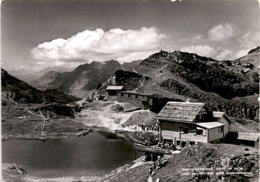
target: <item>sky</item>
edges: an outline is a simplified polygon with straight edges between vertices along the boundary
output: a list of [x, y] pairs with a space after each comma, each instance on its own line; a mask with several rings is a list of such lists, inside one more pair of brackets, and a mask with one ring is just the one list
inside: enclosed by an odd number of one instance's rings
[[161, 50], [173, 51], [178, 50], [195, 53], [220, 60], [233, 59], [243, 56], [251, 49], [260, 45], [259, 16], [259, 0], [253, 0], [3, 0], [1, 6], [1, 62], [3, 67], [8, 70], [24, 70], [33, 72], [48, 67], [57, 66], [71, 68], [94, 61], [102, 62], [114, 59], [122, 63], [145, 58], [154, 53]]

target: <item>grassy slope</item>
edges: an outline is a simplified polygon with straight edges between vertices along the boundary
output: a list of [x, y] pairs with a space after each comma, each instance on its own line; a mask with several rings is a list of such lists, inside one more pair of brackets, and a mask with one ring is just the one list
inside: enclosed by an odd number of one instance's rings
[[[12, 106], [2, 106], [2, 134], [5, 138], [6, 136], [23, 137], [30, 137], [35, 138], [40, 137], [40, 134], [43, 120], [40, 116], [36, 116], [29, 113], [24, 110], [25, 107], [31, 107], [26, 104], [20, 104], [16, 107]], [[46, 130], [47, 137], [52, 136], [70, 136], [70, 135], [74, 136], [81, 130], [88, 128], [82, 124], [78, 120], [68, 117], [63, 117], [59, 116], [53, 119], [48, 122]], [[35, 111], [34, 113], [38, 114], [40, 113]]]

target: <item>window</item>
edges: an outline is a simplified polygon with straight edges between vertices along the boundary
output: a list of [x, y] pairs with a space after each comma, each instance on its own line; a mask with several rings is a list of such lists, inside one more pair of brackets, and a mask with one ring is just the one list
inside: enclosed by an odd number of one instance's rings
[[164, 142], [170, 145], [171, 144], [173, 143], [173, 140], [168, 139], [164, 139]]
[[135, 98], [138, 98], [138, 95], [135, 95]]
[[186, 134], [188, 133], [188, 128], [181, 128], [181, 131]]
[[128, 97], [131, 97], [131, 94], [128, 94]]
[[194, 141], [190, 141], [190, 145], [195, 145], [195, 142]]
[[181, 147], [185, 147], [186, 146], [186, 142], [182, 141], [184, 142], [181, 142]]
[[123, 97], [123, 95], [125, 94], [121, 93], [121, 97]]
[[203, 130], [200, 129], [196, 129], [196, 134], [198, 135], [202, 135], [203, 134]]
[[222, 127], [224, 126], [222, 126], [218, 128], [218, 130], [221, 134], [222, 133], [224, 128]]

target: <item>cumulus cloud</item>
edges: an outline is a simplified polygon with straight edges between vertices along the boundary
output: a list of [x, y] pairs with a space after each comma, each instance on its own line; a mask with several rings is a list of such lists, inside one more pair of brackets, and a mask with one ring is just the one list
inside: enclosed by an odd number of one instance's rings
[[194, 53], [202, 56], [211, 57], [216, 54], [216, 49], [212, 47], [211, 47], [208, 45], [192, 45], [190, 46], [185, 46], [181, 48], [181, 51], [192, 53]]
[[91, 30], [85, 30], [74, 35], [66, 39], [62, 38], [58, 38], [54, 40], [48, 42], [44, 42], [40, 44], [31, 51], [33, 58], [41, 61], [37, 63], [48, 61], [54, 63], [52, 64], [60, 65], [75, 61], [76, 63], [80, 60], [85, 63], [93, 60], [98, 61], [104, 61], [112, 59], [118, 60], [122, 62], [128, 62], [137, 59], [142, 59], [157, 51], [162, 48], [165, 35], [158, 32], [156, 28], [151, 27], [149, 28], [143, 27], [137, 30], [124, 30], [117, 28], [105, 31], [101, 29]]
[[229, 59], [233, 58], [233, 51], [227, 49], [221, 48], [223, 49], [218, 49], [218, 51], [216, 52], [218, 52], [216, 56], [214, 57], [218, 60], [222, 60]]
[[233, 25], [229, 23], [223, 23], [219, 24], [215, 26], [208, 31], [208, 37], [210, 41], [216, 41], [214, 42], [224, 41], [229, 39], [235, 36], [236, 34], [235, 28], [234, 25]]
[[239, 58], [243, 56], [247, 55], [248, 51], [260, 45], [260, 32], [254, 32], [250, 31], [243, 34], [242, 33], [240, 37], [238, 37], [238, 44], [240, 49], [234, 53], [234, 58]]
[[192, 43], [197, 43], [205, 41], [205, 37], [201, 34], [197, 34], [193, 36], [191, 40]]
[[239, 51], [235, 54], [235, 58], [239, 58], [244, 56], [247, 55], [247, 54], [249, 50], [245, 49], [243, 49]]
[[198, 54], [198, 55], [202, 56], [209, 57], [222, 61], [222, 60], [229, 59], [233, 58], [233, 51], [220, 47], [205, 45], [192, 45], [190, 46], [186, 46], [181, 48], [181, 51]]
[[242, 48], [247, 49], [251, 49], [255, 47], [260, 45], [260, 32], [250, 32], [252, 31], [248, 32], [244, 34], [240, 37], [238, 41]]
[[[213, 58], [218, 60], [235, 59], [246, 55], [249, 50], [256, 47], [260, 45], [260, 32], [251, 31], [247, 32], [242, 32], [238, 30], [235, 31], [235, 26], [229, 23], [222, 23], [217, 25], [216, 25], [209, 29], [206, 35], [200, 34], [193, 34], [185, 39], [184, 38], [186, 46], [182, 46], [180, 50], [186, 52], [195, 53], [199, 55]], [[187, 44], [190, 43], [190, 45]]]

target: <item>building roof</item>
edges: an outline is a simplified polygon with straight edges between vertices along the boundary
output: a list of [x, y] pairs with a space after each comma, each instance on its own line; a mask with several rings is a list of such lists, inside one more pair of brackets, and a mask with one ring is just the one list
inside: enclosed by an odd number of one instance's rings
[[217, 111], [213, 111], [213, 118], [214, 118], [219, 121], [222, 121], [220, 119], [226, 118], [225, 119], [229, 124], [231, 124], [231, 121], [228, 117], [224, 112]]
[[158, 119], [164, 119], [170, 121], [174, 121], [189, 122], [193, 122], [198, 114], [204, 106], [206, 104], [202, 103], [183, 102], [168, 102], [165, 106], [160, 112], [157, 116]]
[[253, 141], [257, 141], [259, 138], [259, 133], [250, 133], [238, 132], [238, 136], [237, 139], [242, 140]]
[[225, 125], [219, 122], [203, 122], [201, 123], [196, 123], [196, 125], [201, 127], [204, 128], [209, 129], [218, 127], [223, 126]]
[[107, 85], [106, 90], [123, 90], [124, 88], [124, 86], [108, 86]]
[[136, 95], [147, 96], [151, 96], [151, 95], [138, 92], [134, 91], [122, 91], [119, 93], [129, 94]]
[[223, 117], [225, 113], [223, 112], [217, 111], [213, 111], [213, 117], [216, 118], [222, 118]]

